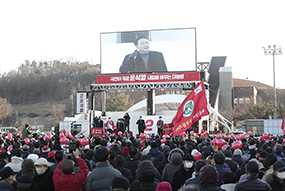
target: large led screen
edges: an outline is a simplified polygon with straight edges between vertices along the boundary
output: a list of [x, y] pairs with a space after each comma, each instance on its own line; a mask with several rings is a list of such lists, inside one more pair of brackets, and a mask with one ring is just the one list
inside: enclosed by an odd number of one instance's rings
[[166, 72], [191, 71], [196, 71], [196, 28], [183, 28], [181, 29], [169, 29], [153, 30], [135, 31], [115, 32], [101, 33], [101, 74], [135, 73]]

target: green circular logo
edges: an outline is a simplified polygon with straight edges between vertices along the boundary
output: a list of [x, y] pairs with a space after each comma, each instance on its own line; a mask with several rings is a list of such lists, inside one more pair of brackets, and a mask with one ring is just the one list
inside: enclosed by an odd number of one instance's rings
[[194, 108], [194, 101], [192, 100], [188, 100], [183, 106], [183, 117], [187, 117], [191, 116], [192, 113]]

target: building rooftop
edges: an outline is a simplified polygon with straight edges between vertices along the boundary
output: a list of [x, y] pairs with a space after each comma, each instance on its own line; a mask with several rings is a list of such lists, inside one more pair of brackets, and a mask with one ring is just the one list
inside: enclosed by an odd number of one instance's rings
[[236, 87], [240, 87], [253, 86], [258, 90], [262, 90], [271, 89], [274, 87], [265, 84], [263, 83], [258, 82], [245, 79], [241, 79], [233, 78], [233, 86]]

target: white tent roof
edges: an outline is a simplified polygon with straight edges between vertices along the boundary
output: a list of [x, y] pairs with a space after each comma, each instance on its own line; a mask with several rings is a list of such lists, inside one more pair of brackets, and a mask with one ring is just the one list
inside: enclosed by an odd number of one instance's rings
[[[182, 103], [183, 101], [187, 96], [185, 95], [169, 94], [165, 94], [163, 95], [155, 96], [155, 104], [173, 103]], [[145, 99], [137, 103], [127, 110], [127, 112], [131, 112], [139, 110], [145, 107], [147, 107], [147, 99]]]

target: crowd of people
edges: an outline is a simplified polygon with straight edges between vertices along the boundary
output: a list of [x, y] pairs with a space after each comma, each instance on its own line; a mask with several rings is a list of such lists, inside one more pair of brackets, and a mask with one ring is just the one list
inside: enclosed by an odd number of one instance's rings
[[[265, 139], [259, 134], [253, 134], [245, 136], [237, 141], [237, 137], [221, 135], [217, 138], [224, 140], [224, 146], [213, 144], [216, 137], [205, 133], [198, 135], [188, 133], [174, 137], [155, 135], [153, 134], [145, 137], [124, 135], [109, 136], [105, 138], [95, 137], [88, 137], [88, 144], [84, 143], [80, 140], [68, 135], [68, 142], [62, 143], [60, 134], [55, 134], [51, 137], [44, 134], [31, 134], [26, 132], [21, 134], [16, 133], [10, 136], [0, 135], [0, 191], [5, 190], [24, 191], [28, 190], [35, 191], [47, 191], [84, 190], [88, 191], [99, 190], [162, 191], [225, 190], [229, 191], [234, 190], [271, 190], [276, 191], [285, 189], [285, 157], [285, 140], [283, 143], [283, 136], [272, 136]], [[241, 147], [237, 148], [233, 146], [236, 141], [240, 142]], [[67, 135], [68, 132], [61, 131], [60, 133]]]

